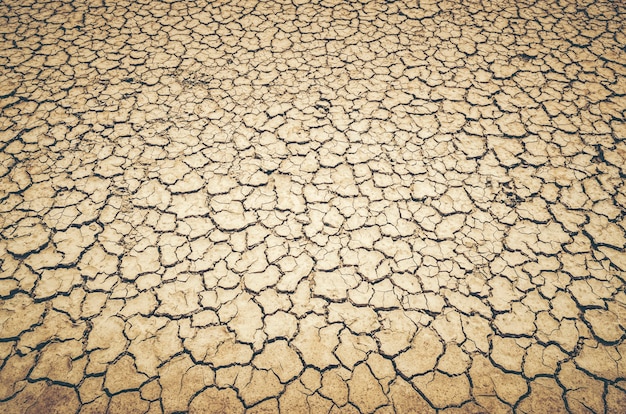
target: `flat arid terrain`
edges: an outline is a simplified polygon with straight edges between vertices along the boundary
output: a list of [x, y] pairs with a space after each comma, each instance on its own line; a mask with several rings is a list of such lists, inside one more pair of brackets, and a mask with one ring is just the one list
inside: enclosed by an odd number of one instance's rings
[[0, 412], [4, 414], [267, 413], [491, 414], [626, 413], [626, 4], [623, 0], [231, 0], [0, 0]]

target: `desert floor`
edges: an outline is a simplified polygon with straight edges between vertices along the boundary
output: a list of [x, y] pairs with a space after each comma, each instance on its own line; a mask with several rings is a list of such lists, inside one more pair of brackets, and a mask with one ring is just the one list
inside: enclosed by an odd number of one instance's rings
[[302, 1], [4, 0], [0, 2], [0, 407], [1, 413], [624, 413], [626, 409], [626, 4], [621, 0]]

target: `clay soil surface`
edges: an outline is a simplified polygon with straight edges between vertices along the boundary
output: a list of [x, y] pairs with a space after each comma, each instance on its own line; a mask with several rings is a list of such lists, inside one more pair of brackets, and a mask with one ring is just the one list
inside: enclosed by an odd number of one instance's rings
[[161, 1], [157, 0], [0, 0], [0, 412], [10, 414], [77, 413], [617, 413], [626, 413], [626, 4], [621, 0], [406, 0]]

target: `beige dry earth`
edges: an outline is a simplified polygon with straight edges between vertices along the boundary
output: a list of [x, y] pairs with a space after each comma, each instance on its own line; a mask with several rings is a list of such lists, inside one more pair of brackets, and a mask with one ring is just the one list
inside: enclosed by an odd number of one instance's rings
[[0, 412], [9, 413], [621, 413], [626, 412], [626, 73], [626, 4], [621, 0], [304, 1], [1, 0], [0, 15]]

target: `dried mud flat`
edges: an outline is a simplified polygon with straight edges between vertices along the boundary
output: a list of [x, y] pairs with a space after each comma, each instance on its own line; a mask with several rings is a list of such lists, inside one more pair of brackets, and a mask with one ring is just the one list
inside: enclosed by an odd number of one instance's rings
[[621, 1], [374, 1], [56, 1], [2, 0], [0, 8], [0, 409], [4, 413], [310, 413], [622, 413], [626, 411], [626, 254], [626, 142], [626, 5]]

